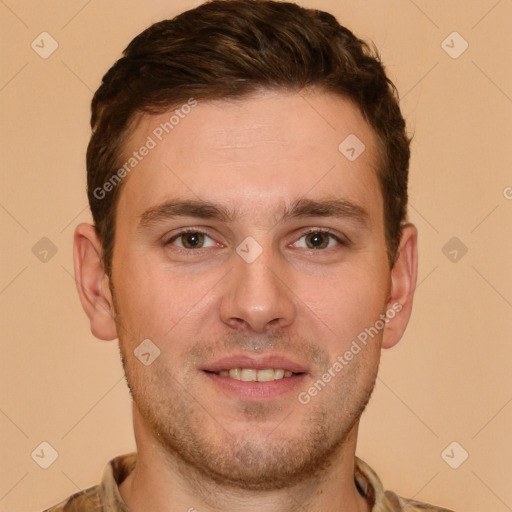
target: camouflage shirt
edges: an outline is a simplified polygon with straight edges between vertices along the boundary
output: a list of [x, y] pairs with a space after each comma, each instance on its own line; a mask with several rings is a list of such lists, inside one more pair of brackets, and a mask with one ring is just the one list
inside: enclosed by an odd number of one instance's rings
[[[72, 495], [61, 503], [44, 512], [129, 512], [129, 509], [121, 497], [118, 487], [122, 482], [134, 469], [137, 457], [135, 452], [114, 458], [107, 466], [100, 484]], [[360, 492], [373, 504], [371, 512], [452, 512], [446, 509], [415, 501], [402, 498], [390, 491], [384, 491], [381, 481], [374, 471], [360, 459], [356, 458], [355, 463], [355, 481]]]

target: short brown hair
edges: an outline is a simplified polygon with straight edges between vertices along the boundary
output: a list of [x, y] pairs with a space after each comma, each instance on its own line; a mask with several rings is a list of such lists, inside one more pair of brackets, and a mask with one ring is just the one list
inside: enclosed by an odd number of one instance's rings
[[107, 274], [110, 274], [115, 234], [115, 214], [122, 183], [99, 198], [95, 190], [101, 189], [118, 171], [120, 156], [132, 122], [143, 113], [163, 113], [193, 98], [200, 100], [231, 99], [242, 98], [259, 91], [268, 89], [300, 92], [308, 86], [335, 93], [354, 101], [377, 135], [380, 158], [378, 176], [384, 203], [385, 234], [390, 265], [394, 264], [400, 239], [402, 225], [406, 216], [410, 140], [405, 132], [405, 122], [400, 111], [396, 89], [386, 74], [377, 52], [340, 24], [331, 14], [317, 10], [303, 8], [293, 3], [264, 0], [211, 0], [170, 20], [165, 20], [152, 25], [133, 40], [120, 58], [105, 75], [92, 101], [92, 134], [87, 152], [87, 178], [89, 203], [103, 250], [103, 260]]

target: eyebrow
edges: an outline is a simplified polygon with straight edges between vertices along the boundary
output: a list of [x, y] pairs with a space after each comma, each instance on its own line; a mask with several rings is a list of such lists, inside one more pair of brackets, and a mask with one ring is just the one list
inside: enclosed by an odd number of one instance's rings
[[296, 200], [291, 206], [285, 207], [284, 212], [277, 222], [280, 222], [291, 219], [309, 217], [344, 218], [354, 221], [364, 227], [368, 227], [370, 223], [370, 218], [369, 214], [365, 208], [350, 201], [343, 199], [321, 200], [303, 199]]
[[[170, 200], [150, 208], [140, 215], [139, 227], [143, 228], [170, 219], [180, 217], [192, 217], [204, 219], [215, 220], [226, 223], [235, 221], [236, 216], [235, 212], [213, 202], [198, 200]], [[338, 218], [344, 218], [354, 221], [364, 227], [368, 227], [370, 223], [370, 217], [367, 211], [361, 206], [344, 199], [317, 200], [301, 198], [290, 205], [285, 205], [276, 219], [276, 224], [284, 222], [288, 220], [309, 217]]]

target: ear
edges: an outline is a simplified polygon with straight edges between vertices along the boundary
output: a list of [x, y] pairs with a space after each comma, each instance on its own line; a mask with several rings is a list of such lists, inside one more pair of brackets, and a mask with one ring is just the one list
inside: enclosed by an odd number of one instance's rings
[[80, 224], [76, 229], [74, 235], [74, 259], [75, 279], [82, 306], [90, 321], [91, 331], [95, 337], [104, 340], [112, 340], [118, 337], [114, 317], [114, 310], [112, 297], [109, 286], [109, 279], [105, 272], [101, 256], [102, 252], [100, 241], [94, 226], [87, 224]]
[[398, 255], [395, 263], [391, 272], [391, 280], [390, 295], [387, 307], [387, 312], [388, 322], [385, 327], [382, 344], [382, 348], [391, 348], [399, 342], [407, 326], [411, 313], [414, 293], [416, 284], [418, 259], [417, 250], [417, 230], [415, 226], [411, 224], [405, 224], [402, 229]]

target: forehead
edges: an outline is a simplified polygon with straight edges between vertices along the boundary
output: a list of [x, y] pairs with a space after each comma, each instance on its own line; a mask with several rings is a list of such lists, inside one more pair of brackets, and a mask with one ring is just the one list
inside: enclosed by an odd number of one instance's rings
[[372, 217], [379, 218], [383, 208], [377, 176], [377, 146], [375, 134], [353, 103], [339, 96], [322, 92], [287, 93], [266, 91], [245, 99], [190, 102], [163, 114], [142, 116], [124, 145], [121, 161], [136, 163], [125, 179], [118, 210], [140, 212], [171, 197], [181, 196], [192, 199], [201, 198], [227, 204], [241, 212], [254, 217], [256, 207], [276, 208], [304, 197], [315, 199], [339, 197], [364, 204]]

